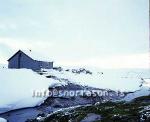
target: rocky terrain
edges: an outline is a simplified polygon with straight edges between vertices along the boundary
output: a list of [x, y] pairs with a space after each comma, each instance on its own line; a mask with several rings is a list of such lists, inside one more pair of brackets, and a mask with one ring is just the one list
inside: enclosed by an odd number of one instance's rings
[[40, 115], [35, 119], [28, 120], [25, 122], [149, 122], [150, 120], [150, 96], [145, 96], [137, 98], [130, 102], [123, 102], [125, 101], [119, 102], [112, 102], [98, 103], [100, 102], [93, 104], [95, 105], [78, 106], [60, 110], [50, 114], [46, 116], [42, 115]]

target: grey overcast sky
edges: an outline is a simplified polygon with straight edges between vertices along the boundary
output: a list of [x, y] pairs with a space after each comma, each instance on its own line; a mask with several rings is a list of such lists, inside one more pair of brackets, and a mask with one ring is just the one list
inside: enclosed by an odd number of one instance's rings
[[148, 68], [148, 53], [149, 31], [149, 0], [0, 0], [0, 63], [6, 63], [7, 58], [19, 49], [26, 50], [30, 49], [34, 52], [39, 53], [39, 56], [44, 55], [54, 60], [57, 64], [68, 65], [84, 65], [100, 67], [105, 68]]

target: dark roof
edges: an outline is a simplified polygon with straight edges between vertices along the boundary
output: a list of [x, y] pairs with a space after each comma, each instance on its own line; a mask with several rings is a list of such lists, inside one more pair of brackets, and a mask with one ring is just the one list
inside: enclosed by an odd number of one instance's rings
[[20, 50], [18, 51], [11, 57], [6, 61], [9, 61], [15, 56], [19, 53], [23, 53], [24, 54], [28, 57], [33, 60], [32, 58], [23, 52], [23, 51]]

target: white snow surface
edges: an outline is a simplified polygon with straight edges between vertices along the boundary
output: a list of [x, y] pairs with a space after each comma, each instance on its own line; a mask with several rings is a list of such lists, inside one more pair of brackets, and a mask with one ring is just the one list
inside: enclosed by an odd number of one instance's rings
[[[58, 81], [46, 78], [45, 76], [39, 75], [31, 70], [23, 69], [0, 69], [0, 113], [15, 109], [23, 108], [28, 107], [32, 107], [37, 105], [41, 103], [46, 98], [42, 97], [41, 98], [35, 97], [33, 97], [33, 92], [34, 90], [39, 91], [43, 91], [48, 89], [48, 87], [54, 84], [60, 84], [60, 82]], [[66, 84], [62, 82], [61, 84], [64, 85]]]
[[[77, 83], [81, 85], [91, 86], [95, 88], [109, 89], [114, 90], [119, 90], [123, 92], [125, 91], [128, 92], [135, 92], [130, 94], [129, 94], [122, 100], [129, 101], [130, 101], [134, 99], [135, 98], [142, 96], [150, 95], [150, 72], [149, 70], [139, 69], [119, 69], [121, 70], [115, 69], [102, 69], [100, 70], [94, 69], [89, 70], [92, 71], [92, 75], [83, 73], [78, 74], [70, 72], [72, 71], [70, 70], [69, 72], [64, 70], [60, 72], [59, 71], [51, 70], [46, 70], [49, 72], [45, 75], [51, 75], [56, 76], [60, 78], [63, 78], [68, 79], [72, 82]], [[144, 83], [143, 81], [144, 78]], [[141, 86], [142, 83], [142, 88]], [[103, 71], [103, 75], [102, 73]]]
[[[150, 72], [146, 70], [136, 70], [138, 69], [130, 70], [123, 70], [125, 69], [119, 70], [101, 69], [99, 70], [95, 69], [91, 69], [87, 68], [92, 72], [92, 75], [83, 73], [77, 74], [70, 71], [65, 71], [66, 69], [60, 72], [55, 70], [47, 70], [46, 69], [47, 73], [43, 75], [40, 75], [33, 71], [28, 69], [6, 69], [0, 68], [0, 113], [2, 113], [11, 110], [28, 107], [32, 107], [38, 105], [43, 102], [45, 98], [44, 97], [40, 98], [36, 98], [32, 96], [34, 90], [42, 91], [47, 90], [49, 86], [57, 86], [64, 85], [68, 84], [65, 81], [61, 80], [61, 83], [59, 80], [55, 80], [51, 78], [46, 78], [45, 76], [51, 75], [55, 76], [60, 79], [67, 79], [72, 82], [82, 84], [80, 85], [85, 85], [98, 88], [107, 89], [126, 91], [135, 91], [140, 89], [140, 85], [142, 81], [141, 77], [146, 79], [147, 83], [149, 80], [145, 78], [149, 78], [150, 74]], [[147, 91], [142, 91], [147, 93], [149, 91], [145, 90]]]
[[144, 79], [144, 81], [143, 86], [148, 87], [150, 87], [150, 79]]
[[128, 94], [124, 99], [123, 97], [123, 100], [128, 101], [130, 101], [138, 97], [145, 96], [146, 96], [150, 95], [150, 79], [144, 79], [145, 82], [143, 82], [142, 87], [138, 90], [133, 93]]
[[141, 89], [136, 91], [133, 93], [128, 94], [124, 99], [123, 97], [123, 100], [128, 101], [130, 101], [138, 97], [145, 96], [146, 96], [150, 95], [150, 88], [148, 87], [145, 87], [141, 88]]
[[3, 118], [0, 118], [0, 122], [7, 122], [7, 120]]
[[148, 78], [150, 77], [150, 73], [149, 70], [141, 69], [94, 69], [86, 68], [93, 73], [91, 74], [93, 75], [83, 73], [77, 74], [70, 71], [65, 71], [66, 69], [60, 72], [55, 70], [45, 70], [49, 72], [45, 75], [47, 76], [50, 75], [59, 77], [60, 78], [68, 79], [69, 81], [80, 84], [80, 85], [84, 85], [89, 86], [96, 88], [101, 88], [114, 90], [127, 91], [134, 91], [139, 89], [142, 82], [141, 78]]

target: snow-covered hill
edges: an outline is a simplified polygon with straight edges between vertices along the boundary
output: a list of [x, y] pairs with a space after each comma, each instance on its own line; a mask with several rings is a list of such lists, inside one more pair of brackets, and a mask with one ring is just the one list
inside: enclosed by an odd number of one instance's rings
[[[141, 78], [148, 78], [150, 75], [148, 71], [149, 70], [136, 70], [138, 69], [132, 70], [109, 70], [99, 69], [101, 70], [96, 69], [72, 68], [64, 68], [58, 67], [51, 70], [44, 70], [40, 72], [33, 72], [32, 70], [22, 69], [16, 70], [18, 69], [12, 69], [0, 68], [0, 85], [0, 98], [0, 113], [20, 108], [31, 107], [41, 104], [45, 100], [47, 99], [47, 95], [46, 97], [33, 97], [33, 92], [34, 90], [43, 92], [44, 90], [48, 90], [48, 88], [52, 88], [60, 86], [66, 86], [65, 89], [69, 87], [70, 87], [70, 83], [75, 85], [72, 87], [77, 88], [81, 87], [86, 88], [96, 88], [109, 90], [114, 96], [115, 92], [114, 91], [119, 91], [117, 90], [126, 91], [135, 91], [140, 89], [141, 82], [142, 82]], [[113, 98], [117, 99], [117, 98], [113, 96]], [[53, 101], [56, 102], [56, 100]], [[64, 103], [66, 103], [65, 100]], [[79, 101], [82, 102], [84, 101]]]
[[91, 87], [97, 88], [101, 88], [114, 90], [127, 91], [134, 91], [138, 89], [141, 84], [142, 81], [141, 78], [149, 78], [150, 76], [150, 71], [146, 69], [105, 69], [87, 68], [89, 69], [83, 68], [74, 68], [68, 67], [70, 68], [63, 68], [59, 67], [54, 70], [44, 70], [47, 71], [44, 75], [47, 76], [52, 76], [64, 79], [68, 79], [69, 81], [77, 83], [83, 85], [87, 85]]
[[104, 69], [99, 70], [95, 69], [89, 70], [83, 68], [79, 68], [75, 69], [76, 68], [64, 69], [60, 67], [53, 70], [44, 70], [46, 71], [44, 75], [47, 77], [50, 76], [53, 78], [55, 78], [63, 81], [64, 80], [71, 81], [71, 82], [79, 84], [83, 86], [87, 86], [95, 88], [110, 89], [116, 91], [118, 90], [124, 92], [133, 92], [128, 94], [121, 100], [129, 101], [133, 100], [133, 99], [138, 97], [150, 95], [150, 81], [149, 76], [150, 78], [150, 74], [149, 70], [144, 70], [140, 69], [136, 70], [131, 69], [129, 70], [125, 69], [115, 70], [102, 70]]
[[130, 101], [138, 97], [145, 96], [146, 96], [150, 95], [150, 79], [143, 79], [143, 82], [140, 89], [136, 91], [134, 91], [134, 92], [129, 94], [124, 98], [123, 99], [123, 100], [128, 101]]
[[[42, 97], [36, 98], [33, 97], [33, 91], [36, 90], [40, 91], [41, 90], [48, 90], [48, 87], [51, 85], [59, 83], [60, 85], [60, 82], [45, 78], [44, 76], [41, 76], [31, 70], [23, 69], [18, 69], [20, 70], [14, 69], [0, 69], [0, 108], [0, 113], [3, 112], [10, 110], [27, 107], [31, 107], [39, 104], [45, 100], [47, 98]], [[61, 82], [62, 85], [66, 84], [63, 82]]]

